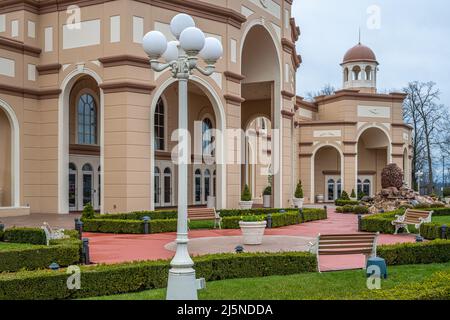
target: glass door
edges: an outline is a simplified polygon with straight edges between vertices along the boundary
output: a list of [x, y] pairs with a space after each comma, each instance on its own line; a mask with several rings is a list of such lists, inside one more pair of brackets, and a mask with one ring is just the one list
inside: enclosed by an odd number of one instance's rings
[[77, 172], [76, 167], [72, 162], [69, 166], [69, 211], [77, 211]]
[[93, 202], [93, 173], [92, 166], [88, 164], [86, 164], [83, 168], [83, 207], [87, 205], [88, 204], [94, 205]]

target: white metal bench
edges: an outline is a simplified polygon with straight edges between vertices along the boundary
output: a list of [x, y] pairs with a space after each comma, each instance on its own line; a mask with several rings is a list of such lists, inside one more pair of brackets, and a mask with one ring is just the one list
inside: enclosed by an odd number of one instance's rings
[[64, 229], [52, 229], [50, 225], [46, 222], [44, 222], [42, 227], [40, 228], [43, 229], [46, 235], [47, 246], [49, 245], [50, 241], [51, 240], [53, 240], [66, 239], [70, 237], [64, 234]]
[[418, 229], [420, 234], [420, 226], [424, 223], [431, 223], [432, 219], [433, 211], [422, 211], [410, 209], [407, 209], [404, 215], [400, 216], [401, 215], [396, 215], [396, 219], [392, 223], [395, 227], [395, 234], [398, 234], [398, 231], [403, 228], [409, 233], [408, 225], [414, 225], [416, 229]]
[[218, 224], [220, 230], [221, 228], [221, 223], [222, 219], [219, 214], [218, 214], [214, 208], [191, 208], [193, 209], [188, 209], [188, 220], [191, 221], [210, 221], [214, 220], [214, 228], [216, 228]]
[[376, 257], [377, 253], [377, 240], [380, 233], [367, 233], [365, 234], [343, 234], [319, 235], [316, 243], [311, 243], [311, 253], [316, 254], [317, 260], [318, 271], [321, 272], [320, 267], [320, 256], [347, 255], [363, 254], [366, 258], [366, 264], [369, 257]]

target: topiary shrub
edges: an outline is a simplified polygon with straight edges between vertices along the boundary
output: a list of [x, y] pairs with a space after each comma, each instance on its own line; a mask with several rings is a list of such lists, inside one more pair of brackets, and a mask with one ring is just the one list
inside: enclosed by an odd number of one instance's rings
[[341, 195], [340, 200], [349, 201], [351, 200], [347, 192], [345, 191], [343, 191]]
[[272, 194], [272, 188], [273, 187], [270, 186], [266, 187], [263, 193], [264, 196], [271, 196]]
[[244, 187], [244, 189], [241, 196], [241, 201], [252, 201], [252, 195], [249, 188], [247, 184]]
[[356, 194], [354, 189], [352, 189], [351, 196], [349, 196], [353, 199], [357, 198]]
[[394, 187], [398, 189], [402, 188], [404, 179], [404, 174], [401, 168], [396, 165], [398, 164], [391, 164], [389, 165], [383, 169], [381, 176], [382, 181], [381, 181], [383, 190], [384, 189]]
[[83, 210], [82, 215], [82, 219], [94, 219], [95, 217], [95, 211], [91, 203], [87, 203], [89, 204], [86, 204]]
[[302, 181], [300, 180], [297, 185], [296, 188], [295, 194], [295, 198], [299, 199], [303, 199], [304, 198], [304, 194], [302, 185]]

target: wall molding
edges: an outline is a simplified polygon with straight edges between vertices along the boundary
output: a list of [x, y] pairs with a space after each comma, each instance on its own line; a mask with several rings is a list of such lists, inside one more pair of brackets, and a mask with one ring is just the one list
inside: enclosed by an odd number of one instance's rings
[[241, 106], [240, 105], [244, 102], [245, 102], [245, 99], [241, 97], [229, 94], [225, 94], [224, 97], [227, 102], [228, 103]]
[[144, 94], [151, 94], [156, 87], [157, 86], [142, 83], [125, 81], [119, 81], [115, 82], [108, 82], [98, 85], [106, 94], [111, 93], [126, 92]]
[[61, 89], [47, 89], [43, 90], [26, 88], [19, 87], [2, 84], [0, 84], [0, 92], [6, 94], [21, 97], [39, 100], [54, 99], [58, 98], [62, 91]]
[[40, 65], [36, 66], [36, 70], [38, 71], [39, 75], [58, 74], [60, 70], [62, 67], [62, 65], [58, 63], [56, 63], [54, 64]]
[[27, 45], [20, 41], [15, 40], [0, 36], [0, 49], [4, 49], [9, 51], [23, 54], [34, 57], [39, 57], [42, 51], [40, 48], [35, 47]]
[[140, 57], [141, 56], [125, 55], [118, 55], [116, 56], [102, 57], [97, 60], [102, 63], [105, 68], [123, 66], [133, 66], [143, 68], [150, 69], [150, 63], [148, 58]]
[[230, 71], [226, 71], [225, 70], [224, 75], [226, 79], [226, 80], [237, 83], [237, 84], [241, 84], [242, 80], [246, 79], [245, 78], [245, 76]]

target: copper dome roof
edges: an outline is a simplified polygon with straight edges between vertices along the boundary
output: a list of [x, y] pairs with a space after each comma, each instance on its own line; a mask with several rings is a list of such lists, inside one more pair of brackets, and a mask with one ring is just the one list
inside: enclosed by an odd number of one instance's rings
[[377, 62], [377, 59], [375, 53], [368, 47], [364, 45], [360, 44], [359, 44], [348, 50], [344, 57], [343, 62], [344, 63], [362, 61]]

